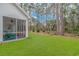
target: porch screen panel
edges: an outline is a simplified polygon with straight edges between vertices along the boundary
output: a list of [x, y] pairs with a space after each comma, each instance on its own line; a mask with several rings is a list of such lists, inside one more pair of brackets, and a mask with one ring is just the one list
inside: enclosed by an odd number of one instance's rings
[[7, 40], [16, 39], [16, 19], [15, 18], [7, 17], [3, 17], [3, 40]]
[[21, 38], [25, 37], [26, 33], [26, 28], [25, 30], [26, 26], [25, 28], [26, 24], [26, 21], [24, 20], [19, 20], [18, 18], [17, 23], [17, 38]]

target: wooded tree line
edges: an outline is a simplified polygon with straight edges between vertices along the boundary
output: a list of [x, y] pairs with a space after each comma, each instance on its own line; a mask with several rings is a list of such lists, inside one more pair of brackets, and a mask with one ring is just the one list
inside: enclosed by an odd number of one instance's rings
[[[56, 34], [63, 35], [65, 32], [70, 33], [77, 34], [78, 36], [79, 32], [79, 4], [77, 3], [72, 4], [74, 3], [61, 3], [63, 4], [59, 3], [51, 3], [53, 4], [47, 3], [34, 3], [36, 4], [32, 3], [28, 4], [27, 3], [23, 4], [22, 2], [21, 7], [25, 9], [25, 10], [28, 14], [30, 16], [29, 25], [29, 30], [35, 32], [35, 31], [38, 32], [43, 31], [41, 32], [46, 32], [53, 33], [55, 30]], [[39, 15], [43, 16], [44, 15], [47, 17], [44, 22], [43, 22], [42, 18], [39, 22], [39, 19], [38, 21]], [[37, 12], [37, 16], [35, 17], [38, 17], [38, 18], [32, 17], [31, 13], [34, 11]], [[49, 14], [52, 13], [52, 15], [50, 15], [55, 17], [49, 20], [47, 16], [49, 15], [47, 14]]]

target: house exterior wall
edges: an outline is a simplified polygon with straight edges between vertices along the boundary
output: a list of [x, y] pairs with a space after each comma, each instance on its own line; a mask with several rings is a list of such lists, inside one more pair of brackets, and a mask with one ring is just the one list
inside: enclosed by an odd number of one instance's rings
[[[2, 27], [3, 29], [3, 21], [2, 23], [3, 19], [2, 20], [3, 16], [11, 17], [14, 18], [19, 19], [26, 20], [26, 37], [28, 37], [28, 20], [26, 19], [28, 19], [17, 7], [12, 4], [5, 3], [1, 3], [0, 6], [0, 33], [1, 35], [3, 31]], [[2, 41], [2, 37], [0, 35], [0, 41]]]

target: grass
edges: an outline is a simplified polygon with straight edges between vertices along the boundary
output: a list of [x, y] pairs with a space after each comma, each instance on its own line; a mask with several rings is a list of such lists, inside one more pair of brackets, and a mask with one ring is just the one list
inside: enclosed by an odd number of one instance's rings
[[26, 39], [26, 38], [23, 40], [12, 42], [4, 43], [0, 45], [0, 55], [3, 56], [74, 56], [79, 55], [79, 38], [71, 37], [58, 36], [54, 35], [43, 35], [32, 33], [30, 33], [29, 36], [30, 37]]

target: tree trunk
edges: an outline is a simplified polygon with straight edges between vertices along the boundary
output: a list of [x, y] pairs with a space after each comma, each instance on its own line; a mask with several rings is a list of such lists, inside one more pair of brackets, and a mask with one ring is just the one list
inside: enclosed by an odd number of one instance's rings
[[56, 17], [57, 29], [57, 34], [59, 35], [63, 35], [64, 33], [64, 25], [63, 12], [63, 8], [62, 4], [58, 3], [56, 5]]

